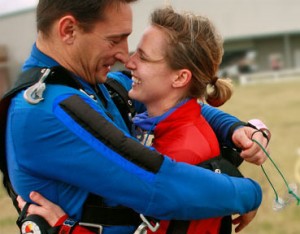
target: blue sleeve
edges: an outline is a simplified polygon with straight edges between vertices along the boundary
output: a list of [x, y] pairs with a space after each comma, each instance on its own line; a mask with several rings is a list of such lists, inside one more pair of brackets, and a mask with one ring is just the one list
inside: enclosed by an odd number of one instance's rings
[[[157, 181], [153, 188], [155, 190], [153, 199], [145, 213], [164, 219], [185, 219], [189, 220], [223, 216], [231, 214], [242, 214], [248, 211], [255, 209], [260, 205], [262, 197], [262, 192], [260, 186], [254, 181], [250, 179], [232, 177], [222, 174], [218, 174], [208, 170], [182, 163], [176, 163], [168, 158], [166, 158], [157, 177]], [[162, 204], [163, 200], [167, 201]]]
[[[26, 122], [29, 118], [24, 118], [24, 122], [20, 121], [16, 122], [18, 128], [26, 124], [27, 131], [31, 132], [31, 137], [16, 140], [31, 146], [29, 155], [18, 161], [20, 166], [31, 175], [50, 181], [60, 181], [111, 200], [118, 204], [132, 208], [138, 212], [161, 219], [199, 219], [211, 217], [223, 216], [235, 213], [244, 213], [255, 209], [261, 204], [262, 192], [259, 185], [251, 179], [230, 177], [222, 174], [218, 174], [201, 168], [183, 163], [177, 163], [157, 153], [151, 148], [146, 148], [125, 133], [116, 128], [104, 111], [100, 109], [89, 99], [75, 97], [76, 107], [83, 112], [81, 117], [77, 112], [67, 108], [66, 102], [77, 95], [59, 97], [53, 107], [54, 117], [47, 116], [43, 118], [47, 113], [41, 113], [42, 109], [33, 109], [28, 115], [36, 115], [35, 122]], [[95, 124], [90, 120], [84, 120], [87, 114], [92, 114], [90, 119], [95, 119]], [[60, 121], [54, 121], [55, 115]], [[44, 127], [45, 122], [52, 123]], [[82, 102], [85, 109], [81, 109]], [[28, 114], [22, 112], [23, 116]], [[43, 137], [41, 132], [45, 132]]]
[[236, 123], [241, 121], [239, 119], [235, 117], [216, 108], [206, 104], [201, 104], [202, 106], [202, 113], [205, 118], [209, 123], [211, 127], [212, 127], [218, 138], [220, 143], [223, 145], [229, 146], [233, 146], [233, 144], [230, 138], [229, 134], [231, 126]]
[[109, 72], [107, 75], [108, 78], [111, 78], [117, 81], [128, 91], [130, 90], [132, 85], [132, 81], [131, 78], [122, 72], [120, 71], [116, 71], [118, 72]]

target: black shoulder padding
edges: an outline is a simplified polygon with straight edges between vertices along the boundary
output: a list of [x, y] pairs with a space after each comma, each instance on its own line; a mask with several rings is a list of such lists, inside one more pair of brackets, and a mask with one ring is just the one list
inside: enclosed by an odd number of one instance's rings
[[129, 161], [143, 168], [148, 171], [155, 173], [158, 172], [161, 166], [164, 159], [162, 155], [155, 151], [149, 149], [145, 147], [141, 144], [133, 139], [126, 137], [125, 134], [114, 125], [102, 116], [83, 100], [83, 99], [76, 95], [73, 95], [60, 103], [60, 106], [80, 125], [89, 132], [97, 139]]

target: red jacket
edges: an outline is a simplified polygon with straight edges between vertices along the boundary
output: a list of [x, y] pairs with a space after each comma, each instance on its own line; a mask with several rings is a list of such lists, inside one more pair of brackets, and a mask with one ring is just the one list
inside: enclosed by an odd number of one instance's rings
[[[180, 107], [165, 119], [157, 124], [154, 130], [154, 134], [153, 147], [161, 153], [169, 156], [175, 160], [192, 164], [197, 164], [206, 160], [217, 156], [220, 154], [219, 143], [212, 129], [201, 114], [201, 107], [194, 98]], [[214, 234], [219, 233], [221, 218], [211, 218], [213, 219], [199, 220], [190, 222], [187, 234]], [[169, 221], [161, 221], [161, 226], [155, 234], [165, 234], [169, 225]], [[152, 233], [149, 230], [148, 233]]]
[[[185, 162], [191, 164], [197, 164], [211, 158], [218, 156], [220, 153], [218, 141], [212, 129], [201, 114], [201, 107], [194, 98], [177, 109], [165, 119], [157, 124], [154, 130], [154, 139], [153, 144], [154, 148], [163, 154], [167, 155], [177, 161]], [[215, 234], [219, 233], [220, 224], [221, 218], [211, 218], [213, 219], [199, 220], [190, 222], [187, 234]], [[169, 221], [161, 221], [159, 230], [152, 234], [166, 234], [169, 225]], [[76, 226], [72, 233], [93, 233], [79, 226]], [[152, 233], [149, 229], [146, 233]], [[57, 225], [61, 225], [63, 221], [57, 224]]]

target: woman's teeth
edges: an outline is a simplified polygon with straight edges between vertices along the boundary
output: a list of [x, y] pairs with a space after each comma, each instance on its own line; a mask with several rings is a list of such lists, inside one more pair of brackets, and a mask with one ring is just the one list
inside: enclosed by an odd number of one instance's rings
[[141, 80], [137, 79], [136, 77], [132, 77], [133, 82], [136, 84], [141, 84]]

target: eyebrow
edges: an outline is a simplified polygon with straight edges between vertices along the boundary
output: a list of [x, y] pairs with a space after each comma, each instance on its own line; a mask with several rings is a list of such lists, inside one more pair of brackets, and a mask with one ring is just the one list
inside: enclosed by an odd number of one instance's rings
[[164, 57], [163, 57], [160, 59], [155, 60], [150, 58], [150, 57], [143, 49], [139, 48], [137, 48], [137, 52], [144, 56], [145, 56], [146, 59], [150, 62], [154, 63], [158, 63], [162, 61], [164, 61]]
[[107, 36], [107, 38], [111, 39], [114, 38], [126, 38], [130, 36], [131, 32], [129, 33], [119, 34], [115, 34]]

